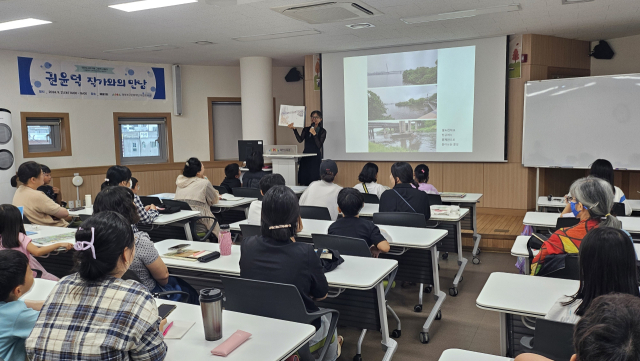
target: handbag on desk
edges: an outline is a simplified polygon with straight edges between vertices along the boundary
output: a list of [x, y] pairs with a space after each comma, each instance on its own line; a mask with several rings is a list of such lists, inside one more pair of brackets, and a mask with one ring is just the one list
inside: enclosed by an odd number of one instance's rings
[[161, 214], [172, 214], [180, 212], [180, 207], [176, 206], [167, 206], [164, 208], [159, 208], [157, 209], [160, 215]]
[[335, 269], [345, 261], [340, 255], [338, 251], [333, 249], [317, 249], [316, 252], [320, 259], [323, 268], [323, 272], [327, 273]]

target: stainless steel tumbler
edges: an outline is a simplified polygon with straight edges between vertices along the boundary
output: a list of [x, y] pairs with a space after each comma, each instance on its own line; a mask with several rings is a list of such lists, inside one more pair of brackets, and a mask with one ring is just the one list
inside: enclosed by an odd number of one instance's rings
[[203, 320], [205, 335], [205, 339], [208, 341], [215, 341], [222, 338], [222, 302], [223, 296], [221, 290], [214, 288], [209, 288], [200, 290], [200, 302]]

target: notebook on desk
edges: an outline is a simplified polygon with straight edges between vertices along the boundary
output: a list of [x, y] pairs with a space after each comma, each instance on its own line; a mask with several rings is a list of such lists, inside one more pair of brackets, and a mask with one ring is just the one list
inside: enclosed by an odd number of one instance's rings
[[75, 232], [71, 232], [73, 233], [68, 233], [51, 236], [34, 239], [31, 241], [38, 246], [43, 246], [52, 244], [57, 243], [67, 242], [71, 242], [75, 241]]
[[443, 198], [445, 197], [454, 198], [464, 198], [466, 195], [466, 193], [454, 192], [442, 192], [438, 194]]
[[220, 197], [222, 200], [231, 201], [236, 201], [241, 200], [244, 198], [242, 197], [237, 197], [230, 193], [228, 193], [220, 195]]
[[199, 257], [205, 256], [213, 252], [211, 251], [194, 250], [183, 248], [176, 251], [169, 252], [163, 255], [163, 257], [182, 260], [191, 261], [197, 261]]

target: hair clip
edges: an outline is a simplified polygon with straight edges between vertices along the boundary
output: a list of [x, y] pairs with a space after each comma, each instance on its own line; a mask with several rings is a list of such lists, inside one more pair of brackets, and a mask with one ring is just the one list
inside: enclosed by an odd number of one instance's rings
[[189, 166], [189, 162], [188, 161], [185, 163], [188, 167]]
[[[94, 245], [95, 233], [95, 228], [91, 226], [91, 231], [92, 235], [91, 240], [90, 242], [84, 241], [77, 241], [74, 245], [74, 249], [77, 251], [83, 251], [89, 249], [93, 250], [92, 251], [93, 258], [96, 259], [95, 249]], [[83, 229], [79, 227], [78, 230], [85, 230]]]
[[271, 226], [269, 228], [270, 230], [277, 229], [288, 228], [292, 226], [289, 224], [285, 225], [283, 225]]
[[104, 181], [109, 182], [109, 179], [107, 178], [104, 179], [106, 180]]
[[423, 173], [425, 173], [425, 170], [423, 169], [420, 171]]

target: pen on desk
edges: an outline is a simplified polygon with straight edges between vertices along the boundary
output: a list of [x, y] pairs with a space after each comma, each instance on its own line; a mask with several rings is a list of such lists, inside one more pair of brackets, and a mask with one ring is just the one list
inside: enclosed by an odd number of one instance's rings
[[166, 336], [166, 335], [172, 326], [173, 326], [174, 322], [172, 321], [173, 322], [169, 323], [163, 332], [163, 337]]

